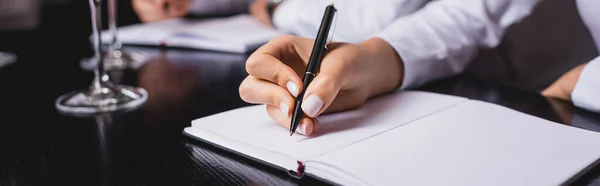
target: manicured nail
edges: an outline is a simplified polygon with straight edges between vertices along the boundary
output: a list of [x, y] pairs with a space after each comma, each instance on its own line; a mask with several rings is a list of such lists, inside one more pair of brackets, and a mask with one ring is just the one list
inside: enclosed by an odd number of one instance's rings
[[301, 123], [298, 127], [296, 131], [301, 134], [303, 135], [307, 135], [306, 130], [306, 125], [305, 123]]
[[289, 107], [286, 103], [282, 102], [280, 104], [280, 108], [282, 112], [284, 115], [290, 117], [288, 116], [289, 114]]
[[297, 85], [291, 81], [288, 81], [286, 84], [288, 91], [295, 97], [297, 97], [299, 93], [299, 89]]
[[321, 99], [314, 95], [310, 95], [307, 99], [305, 99], [301, 107], [302, 109], [305, 113], [306, 114], [311, 117], [315, 117], [316, 115], [320, 110], [323, 105], [323, 101]]

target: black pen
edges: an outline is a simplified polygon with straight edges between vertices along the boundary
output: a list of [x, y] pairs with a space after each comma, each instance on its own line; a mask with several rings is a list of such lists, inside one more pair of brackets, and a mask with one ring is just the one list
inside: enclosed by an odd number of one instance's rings
[[303, 88], [299, 95], [296, 97], [294, 109], [290, 127], [290, 135], [291, 137], [299, 125], [301, 120], [304, 115], [301, 107], [303, 98], [306, 90], [309, 85], [316, 76], [320, 67], [321, 62], [325, 53], [327, 49], [327, 41], [329, 33], [336, 10], [332, 2], [326, 9], [313, 47], [313, 49], [307, 65], [303, 79]]

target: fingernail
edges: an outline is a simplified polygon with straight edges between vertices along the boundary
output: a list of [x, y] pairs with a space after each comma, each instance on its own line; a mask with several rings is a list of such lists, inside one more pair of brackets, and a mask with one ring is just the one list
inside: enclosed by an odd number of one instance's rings
[[297, 85], [291, 81], [288, 81], [286, 84], [288, 91], [295, 97], [297, 97], [299, 92], [299, 89]]
[[280, 108], [282, 112], [285, 116], [288, 116], [289, 114], [289, 107], [286, 103], [282, 102], [280, 104]]
[[307, 135], [306, 130], [306, 125], [305, 123], [301, 123], [299, 127], [297, 128], [296, 132], [297, 132], [303, 135]]
[[323, 105], [323, 101], [321, 99], [314, 95], [310, 95], [303, 103], [301, 107], [302, 109], [305, 113], [306, 114], [311, 117], [315, 117], [316, 115], [320, 110]]

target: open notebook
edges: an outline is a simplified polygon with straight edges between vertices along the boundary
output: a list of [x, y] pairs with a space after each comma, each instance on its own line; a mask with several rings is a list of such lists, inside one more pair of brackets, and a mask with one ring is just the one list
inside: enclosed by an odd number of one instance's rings
[[[139, 45], [152, 46], [173, 47], [208, 50], [236, 53], [245, 53], [256, 49], [281, 33], [272, 27], [266, 26], [247, 14], [229, 17], [200, 20], [190, 20], [182, 18], [175, 18], [167, 20], [148, 23], [131, 25], [120, 27], [117, 34], [124, 45]], [[112, 38], [110, 31], [102, 31], [102, 43], [109, 44]]]
[[267, 116], [264, 105], [250, 106], [217, 114], [192, 121], [192, 126], [184, 129], [184, 134], [191, 137], [295, 173], [299, 175], [309, 174], [341, 185], [560, 185], [575, 177], [597, 162], [600, 156], [600, 133], [574, 128], [528, 115], [497, 105], [464, 98], [425, 92], [402, 91], [394, 94], [373, 99], [360, 109], [322, 116], [318, 119], [321, 124], [318, 134], [309, 137], [298, 134], [290, 137], [287, 129], [274, 122]]

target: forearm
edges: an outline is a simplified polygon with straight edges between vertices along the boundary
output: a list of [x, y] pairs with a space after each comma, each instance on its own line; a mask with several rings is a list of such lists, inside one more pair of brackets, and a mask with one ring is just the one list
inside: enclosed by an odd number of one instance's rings
[[247, 12], [248, 8], [253, 0], [193, 0], [190, 9], [190, 14], [234, 14]]

